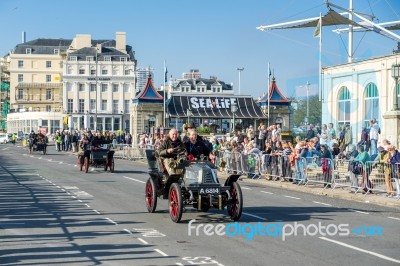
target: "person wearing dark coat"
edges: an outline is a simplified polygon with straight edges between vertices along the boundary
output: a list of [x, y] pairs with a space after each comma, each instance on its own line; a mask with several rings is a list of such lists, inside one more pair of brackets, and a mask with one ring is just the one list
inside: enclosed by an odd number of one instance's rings
[[198, 136], [196, 131], [192, 129], [192, 130], [189, 131], [189, 141], [185, 143], [188, 158], [197, 159], [201, 159], [201, 155], [206, 156], [204, 157], [209, 157], [211, 150], [206, 146], [205, 142], [197, 137]]

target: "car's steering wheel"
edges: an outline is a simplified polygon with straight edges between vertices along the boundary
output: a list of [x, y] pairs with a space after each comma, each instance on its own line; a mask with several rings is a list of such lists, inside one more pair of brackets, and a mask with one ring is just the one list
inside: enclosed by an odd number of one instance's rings
[[174, 155], [180, 155], [186, 153], [186, 149], [181, 147], [177, 147], [176, 149], [175, 147], [172, 153]]

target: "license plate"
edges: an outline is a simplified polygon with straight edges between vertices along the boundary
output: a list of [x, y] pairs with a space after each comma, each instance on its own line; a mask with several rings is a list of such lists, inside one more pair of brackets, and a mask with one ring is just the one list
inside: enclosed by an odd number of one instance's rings
[[220, 188], [216, 187], [217, 188], [200, 188], [199, 190], [199, 194], [220, 194]]

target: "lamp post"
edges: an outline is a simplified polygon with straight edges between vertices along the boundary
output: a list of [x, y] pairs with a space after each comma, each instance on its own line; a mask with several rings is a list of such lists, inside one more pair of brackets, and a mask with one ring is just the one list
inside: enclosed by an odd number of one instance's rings
[[238, 82], [239, 88], [239, 96], [241, 93], [241, 73], [244, 69], [244, 67], [240, 68], [238, 66], [237, 71], [238, 69], [239, 80], [239, 84]]
[[309, 91], [310, 83], [307, 81], [306, 87], [307, 91], [307, 103], [306, 116], [305, 120], [306, 128], [309, 122]]
[[391, 71], [392, 76], [395, 80], [394, 96], [393, 103], [393, 111], [395, 111], [399, 110], [398, 107], [398, 80], [400, 76], [400, 65], [393, 65]]
[[232, 129], [233, 134], [235, 131], [235, 113], [237, 112], [238, 108], [237, 104], [236, 102], [232, 102], [231, 107], [231, 111], [233, 116]]
[[187, 113], [186, 113], [188, 118], [187, 123], [191, 122], [190, 121], [190, 116], [192, 116], [192, 112], [191, 109], [187, 109]]

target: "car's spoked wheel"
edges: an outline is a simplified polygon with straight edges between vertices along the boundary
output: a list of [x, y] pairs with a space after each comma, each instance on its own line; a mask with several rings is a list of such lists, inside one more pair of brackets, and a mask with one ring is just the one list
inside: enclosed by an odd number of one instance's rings
[[145, 198], [147, 210], [151, 213], [152, 213], [156, 210], [157, 200], [156, 191], [156, 187], [153, 179], [151, 178], [149, 178], [146, 183], [145, 192]]
[[85, 173], [89, 172], [88, 171], [89, 165], [89, 157], [85, 157], [84, 160], [84, 165]]
[[227, 207], [228, 212], [232, 220], [237, 221], [240, 219], [242, 213], [243, 203], [243, 199], [242, 192], [240, 186], [237, 182], [233, 182], [230, 189], [231, 199], [228, 204]]
[[180, 186], [176, 183], [173, 183], [170, 188], [169, 193], [169, 211], [171, 219], [173, 222], [177, 223], [181, 220], [183, 209], [183, 205], [182, 194]]

